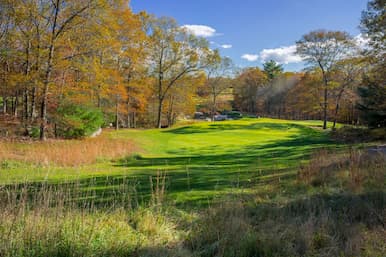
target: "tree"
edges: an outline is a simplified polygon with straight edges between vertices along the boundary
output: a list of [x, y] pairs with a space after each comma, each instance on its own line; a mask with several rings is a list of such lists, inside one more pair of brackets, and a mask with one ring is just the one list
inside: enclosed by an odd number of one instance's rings
[[266, 91], [268, 93], [265, 98], [265, 112], [270, 115], [271, 113], [272, 106], [271, 96], [272, 96], [271, 92], [274, 91], [273, 86], [275, 82], [283, 72], [283, 66], [279, 64], [274, 61], [275, 60], [271, 60], [269, 61], [264, 63], [263, 66], [263, 70], [264, 72], [267, 76], [268, 81]]
[[360, 97], [361, 97], [361, 101], [358, 105], [359, 110], [361, 110], [363, 119], [367, 122], [368, 126], [372, 128], [382, 127], [386, 127], [386, 86], [380, 86], [371, 79], [365, 79], [363, 83], [364, 85], [358, 89]]
[[175, 123], [178, 116], [194, 113], [196, 107], [197, 101], [196, 93], [198, 87], [205, 83], [205, 77], [203, 72], [199, 74], [195, 74], [195, 76], [187, 76], [182, 79], [178, 82], [179, 85], [172, 88], [167, 95], [165, 102], [166, 107], [164, 111], [166, 118], [167, 122], [167, 126], [171, 126]]
[[323, 103], [321, 99], [321, 72], [318, 70], [312, 70], [300, 75], [300, 79], [294, 86], [289, 89], [285, 99], [287, 107], [286, 110], [292, 119], [321, 119], [320, 112], [323, 108]]
[[217, 105], [219, 96], [226, 90], [230, 88], [233, 85], [230, 82], [229, 78], [232, 74], [234, 67], [231, 59], [227, 57], [221, 57], [217, 49], [209, 54], [208, 60], [208, 64], [205, 69], [207, 77], [206, 82], [206, 89], [210, 98], [211, 114], [212, 120], [214, 120], [214, 116], [217, 111]]
[[283, 73], [283, 67], [282, 65], [277, 63], [273, 60], [271, 60], [264, 63], [263, 64], [263, 69], [266, 74], [269, 81], [273, 81], [276, 78], [281, 74]]
[[158, 103], [156, 122], [156, 127], [161, 129], [162, 121], [162, 117], [164, 101], [168, 93], [171, 88], [178, 85], [178, 81], [182, 79], [186, 76], [200, 71], [205, 65], [205, 58], [209, 51], [208, 43], [205, 39], [197, 37], [189, 33], [183, 28], [179, 27], [173, 19], [164, 17], [157, 19], [151, 16], [149, 23], [149, 32], [150, 36], [149, 49], [149, 57], [148, 61], [150, 65], [150, 69], [151, 73], [156, 79], [155, 91]]
[[386, 64], [386, 39], [385, 34], [386, 26], [385, 22], [386, 18], [385, 6], [386, 2], [385, 0], [373, 0], [368, 3], [366, 10], [362, 12], [361, 26], [361, 30], [369, 39], [369, 43], [370, 47], [367, 51], [368, 60], [372, 65], [363, 80], [361, 87], [359, 87], [358, 91], [362, 101], [358, 105], [359, 109], [362, 113], [363, 119], [367, 122], [370, 127], [377, 127], [379, 126], [386, 127], [386, 78], [385, 74]]
[[11, 28], [14, 23], [14, 18], [12, 14], [12, 5], [10, 1], [4, 1], [0, 1], [0, 93], [2, 97], [2, 104], [3, 114], [7, 114], [7, 108], [9, 84], [10, 66], [10, 59], [12, 55], [11, 52], [11, 37], [10, 32]]
[[235, 103], [237, 108], [242, 111], [244, 111], [252, 114], [256, 114], [258, 110], [257, 108], [258, 102], [258, 97], [259, 89], [265, 86], [267, 82], [267, 78], [266, 74], [256, 67], [257, 68], [248, 68], [242, 71], [242, 73], [235, 79], [234, 84]]
[[[51, 124], [56, 125], [58, 109], [65, 101], [75, 105], [96, 106], [103, 112], [107, 122], [121, 120], [122, 115], [145, 108], [147, 97], [142, 93], [150, 90], [142, 90], [142, 85], [149, 85], [143, 82], [147, 76], [145, 51], [146, 36], [140, 15], [134, 15], [129, 8], [128, 0], [16, 0], [0, 0], [0, 100], [5, 114], [12, 114], [27, 129], [36, 126], [40, 126], [40, 136], [43, 141], [51, 130]], [[40, 105], [40, 120], [35, 120], [39, 103]]]
[[73, 29], [77, 26], [82, 23], [83, 19], [79, 19], [82, 13], [89, 9], [95, 1], [91, 0], [80, 1], [70, 0], [56, 0], [49, 2], [47, 7], [49, 11], [46, 13], [50, 16], [46, 17], [49, 24], [49, 29], [47, 32], [48, 40], [47, 44], [48, 54], [46, 58], [46, 66], [43, 77], [43, 88], [41, 108], [41, 114], [40, 137], [41, 140], [46, 140], [47, 113], [47, 106], [48, 102], [49, 86], [51, 82], [51, 77], [53, 69], [55, 57], [55, 53], [58, 39], [66, 32]]
[[346, 32], [336, 31], [316, 30], [302, 36], [300, 40], [296, 42], [297, 49], [297, 53], [305, 59], [306, 63], [321, 70], [324, 90], [323, 99], [323, 129], [327, 129], [328, 93], [331, 71], [336, 63], [336, 62], [345, 58], [345, 54], [348, 53], [353, 45], [351, 38]]
[[[359, 57], [352, 58], [346, 59], [337, 62], [331, 72], [332, 83], [334, 96], [335, 100], [335, 107], [333, 119], [333, 125], [332, 129], [335, 129], [338, 117], [338, 113], [341, 107], [341, 101], [345, 93], [349, 90], [351, 92], [355, 92], [354, 88], [357, 87], [360, 82], [362, 73], [364, 70], [364, 62], [363, 58]], [[355, 98], [351, 96], [355, 94], [351, 94], [349, 98]], [[350, 99], [353, 101], [356, 99]]]
[[373, 0], [368, 2], [367, 9], [362, 12], [361, 22], [360, 26], [362, 34], [363, 34], [369, 38], [369, 43], [371, 47], [368, 52], [374, 56], [378, 56], [381, 61], [385, 62], [386, 48], [386, 43], [385, 45], [386, 37], [385, 33], [386, 29], [386, 13], [385, 8], [386, 4], [386, 0]]

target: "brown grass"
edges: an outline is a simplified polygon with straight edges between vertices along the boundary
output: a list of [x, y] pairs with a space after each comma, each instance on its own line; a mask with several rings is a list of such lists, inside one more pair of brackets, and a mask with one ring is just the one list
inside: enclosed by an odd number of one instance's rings
[[134, 152], [136, 148], [134, 146], [132, 141], [125, 139], [120, 139], [110, 138], [108, 133], [96, 138], [90, 138], [82, 140], [49, 140], [45, 142], [29, 141], [0, 140], [0, 162], [5, 161], [20, 161], [34, 164], [47, 166], [51, 164], [62, 166], [76, 166], [94, 163], [99, 159], [109, 159], [120, 158]]
[[363, 187], [383, 187], [386, 175], [386, 156], [380, 152], [375, 152], [370, 149], [361, 150], [351, 149], [342, 153], [330, 152], [326, 150], [321, 150], [315, 153], [308, 164], [301, 167], [300, 171], [298, 173], [298, 180], [314, 186], [324, 186], [339, 181], [348, 189], [352, 191], [359, 191], [363, 189]]

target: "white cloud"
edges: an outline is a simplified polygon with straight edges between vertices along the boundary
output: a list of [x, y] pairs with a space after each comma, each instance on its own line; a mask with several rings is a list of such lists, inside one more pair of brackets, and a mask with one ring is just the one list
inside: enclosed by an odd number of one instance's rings
[[232, 46], [231, 44], [224, 44], [220, 45], [220, 46], [225, 49], [229, 49], [233, 47]]
[[241, 58], [251, 62], [256, 61], [259, 57], [258, 55], [252, 54], [245, 54], [241, 56]]
[[182, 28], [185, 28], [188, 32], [200, 37], [211, 37], [217, 35], [216, 31], [214, 28], [204, 25], [183, 25]]
[[[233, 47], [233, 45], [231, 44], [220, 44], [214, 41], [212, 41], [208, 42], [216, 47], [222, 48], [225, 49], [229, 49]], [[215, 34], [218, 35], [220, 34]]]
[[278, 63], [282, 64], [297, 63], [302, 62], [302, 58], [298, 55], [296, 53], [296, 45], [292, 45], [290, 46], [286, 46], [278, 48], [270, 49], [263, 49], [259, 54], [259, 58], [260, 58], [262, 62], [267, 62], [265, 61], [273, 60]]

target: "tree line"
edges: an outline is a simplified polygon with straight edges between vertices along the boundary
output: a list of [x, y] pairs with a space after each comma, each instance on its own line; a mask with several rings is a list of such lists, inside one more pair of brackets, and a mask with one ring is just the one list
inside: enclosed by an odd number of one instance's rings
[[368, 3], [367, 9], [363, 11], [360, 26], [361, 31], [367, 42], [363, 44], [344, 31], [315, 30], [303, 35], [301, 39], [296, 42], [297, 54], [301, 56], [308, 66], [304, 71], [295, 73], [283, 72], [282, 66], [272, 61], [267, 62], [263, 65], [263, 69], [255, 68], [247, 68], [236, 78], [235, 89], [235, 106], [243, 111], [263, 116], [293, 119], [314, 119], [323, 120], [323, 128], [327, 129], [327, 121], [332, 121], [334, 129], [337, 122], [352, 124], [367, 125], [372, 128], [381, 127], [386, 127], [386, 93], [385, 58], [386, 54], [385, 23], [385, 0], [373, 0]]
[[284, 72], [281, 65], [273, 61], [266, 62], [262, 69], [255, 67], [238, 70], [229, 58], [221, 56], [218, 50], [211, 49], [207, 40], [192, 34], [170, 17], [156, 17], [145, 12], [133, 13], [127, 0], [0, 0], [0, 103], [2, 120], [15, 122], [25, 135], [38, 137], [43, 140], [49, 137], [74, 137], [88, 135], [99, 126], [112, 124], [116, 127], [160, 127], [173, 125], [180, 116], [192, 115], [196, 110], [204, 111], [211, 117], [225, 109], [236, 109], [252, 115], [297, 119], [323, 119], [325, 127], [327, 121], [368, 124], [372, 126], [385, 126], [385, 79], [383, 74], [385, 53], [384, 32], [382, 0], [371, 1], [363, 14], [361, 24], [362, 32], [369, 37], [368, 49], [358, 49], [353, 39], [346, 32], [318, 30], [304, 35], [297, 43], [297, 51], [309, 65], [306, 71], [294, 73]]

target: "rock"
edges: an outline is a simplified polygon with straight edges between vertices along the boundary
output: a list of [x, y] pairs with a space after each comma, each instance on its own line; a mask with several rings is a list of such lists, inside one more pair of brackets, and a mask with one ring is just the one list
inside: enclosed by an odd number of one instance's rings
[[93, 138], [94, 137], [95, 137], [99, 136], [102, 132], [102, 128], [100, 128], [94, 132], [89, 136]]

